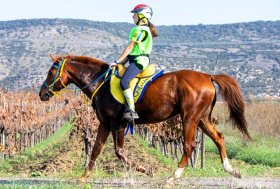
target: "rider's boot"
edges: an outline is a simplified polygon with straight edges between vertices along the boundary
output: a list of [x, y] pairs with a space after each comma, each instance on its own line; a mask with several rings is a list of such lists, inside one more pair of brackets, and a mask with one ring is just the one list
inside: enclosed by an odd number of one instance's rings
[[139, 117], [137, 113], [135, 112], [135, 108], [133, 94], [132, 90], [130, 89], [131, 88], [127, 89], [123, 91], [125, 98], [127, 102], [128, 107], [125, 111], [122, 117], [122, 121], [125, 122], [132, 122], [134, 118], [135, 119], [138, 119]]

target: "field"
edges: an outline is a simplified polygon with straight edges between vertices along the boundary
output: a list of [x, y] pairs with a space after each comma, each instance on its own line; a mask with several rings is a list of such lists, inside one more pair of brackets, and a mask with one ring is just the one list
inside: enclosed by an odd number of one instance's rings
[[[83, 102], [77, 102], [71, 99], [69, 105], [71, 107], [75, 107], [75, 113], [70, 113], [73, 117], [45, 140], [43, 140], [21, 151], [18, 151], [14, 156], [10, 157], [6, 155], [5, 159], [0, 160], [0, 188], [79, 188], [83, 187], [88, 188], [111, 188], [115, 187], [130, 188], [161, 188], [168, 187], [165, 182], [175, 169], [179, 160], [174, 160], [170, 154], [151, 147], [151, 143], [137, 134], [133, 135], [127, 134], [125, 148], [130, 159], [135, 165], [139, 164], [150, 169], [151, 173], [149, 176], [135, 171], [133, 167], [129, 168], [119, 160], [115, 155], [112, 139], [110, 137], [97, 160], [94, 170], [93, 175], [86, 185], [79, 185], [75, 182], [83, 172], [85, 162], [87, 158], [85, 138], [94, 139], [94, 134], [97, 129], [91, 125], [97, 124], [96, 118], [89, 108], [85, 106]], [[217, 103], [213, 117], [214, 116], [218, 118], [217, 129], [225, 135], [225, 139], [228, 156], [233, 167], [239, 168], [244, 178], [240, 179], [233, 178], [223, 171], [217, 149], [211, 140], [207, 137], [205, 143], [205, 168], [201, 170], [199, 160], [196, 168], [188, 167], [184, 170], [183, 177], [176, 182], [173, 188], [234, 188], [238, 187], [249, 188], [277, 188], [280, 183], [280, 145], [279, 141], [280, 129], [280, 103], [271, 101], [259, 102], [250, 101], [246, 105], [246, 116], [248, 123], [249, 131], [253, 137], [253, 141], [249, 141], [243, 138], [241, 134], [236, 129], [232, 129], [230, 125], [227, 121], [227, 113], [223, 103]], [[87, 145], [91, 146], [94, 140]]]

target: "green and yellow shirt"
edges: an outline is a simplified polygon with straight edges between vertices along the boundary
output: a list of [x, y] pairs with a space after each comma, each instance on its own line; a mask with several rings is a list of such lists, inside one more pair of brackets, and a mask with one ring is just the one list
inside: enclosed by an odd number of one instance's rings
[[152, 38], [152, 36], [149, 27], [145, 26], [135, 26], [131, 31], [129, 35], [129, 42], [132, 41], [136, 42], [136, 44], [132, 50], [129, 55], [129, 59], [131, 59], [132, 56], [134, 61], [139, 68], [143, 70], [148, 66], [149, 62], [149, 58], [148, 56], [151, 52], [153, 43]]

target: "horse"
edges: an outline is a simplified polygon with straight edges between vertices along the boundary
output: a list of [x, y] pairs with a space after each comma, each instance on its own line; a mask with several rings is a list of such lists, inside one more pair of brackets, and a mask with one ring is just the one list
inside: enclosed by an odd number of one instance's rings
[[[247, 122], [244, 115], [245, 107], [245, 103], [238, 82], [233, 78], [227, 75], [222, 74], [218, 75], [210, 75], [205, 73], [189, 70], [180, 70], [173, 72], [165, 73], [159, 77], [148, 86], [141, 100], [136, 105], [136, 110], [140, 118], [135, 120], [135, 124], [149, 124], [164, 121], [173, 117], [179, 114], [181, 118], [183, 142], [183, 154], [178, 166], [169, 179], [171, 181], [181, 177], [183, 171], [196, 145], [195, 139], [196, 131], [198, 127], [211, 138], [218, 148], [224, 171], [235, 177], [241, 178], [240, 171], [232, 167], [227, 156], [224, 140], [224, 135], [215, 128], [211, 118], [211, 114], [216, 102], [217, 92], [214, 83], [218, 85], [220, 94], [227, 105], [229, 112], [229, 118], [234, 128], [237, 127], [240, 132], [246, 137], [251, 138], [247, 128]], [[92, 57], [72, 55], [60, 56], [52, 56], [53, 63], [43, 84], [40, 89], [39, 94], [41, 100], [46, 101], [63, 89], [71, 83], [76, 85], [90, 100], [92, 108], [94, 109], [100, 122], [95, 143], [93, 147], [89, 163], [85, 168], [84, 172], [80, 179], [81, 182], [85, 182], [91, 175], [95, 160], [100, 153], [110, 132], [112, 132], [116, 156], [130, 166], [131, 163], [124, 152], [124, 134], [126, 126], [121, 120], [122, 115], [125, 109], [125, 106], [116, 102], [110, 92], [110, 83], [105, 79], [112, 67], [103, 61]], [[140, 171], [145, 172], [146, 170], [142, 168], [135, 168]]]

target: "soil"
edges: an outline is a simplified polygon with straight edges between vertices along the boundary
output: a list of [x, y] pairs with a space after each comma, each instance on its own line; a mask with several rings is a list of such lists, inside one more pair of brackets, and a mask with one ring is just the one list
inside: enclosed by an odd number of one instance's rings
[[[119, 178], [97, 179], [94, 183], [90, 183], [86, 184], [84, 188], [150, 188], [173, 188], [171, 189], [180, 188], [193, 188], [208, 189], [217, 188], [252, 189], [259, 188], [280, 189], [280, 178], [243, 178], [241, 179], [229, 177], [225, 178], [216, 178], [194, 177], [182, 178], [176, 181], [172, 184], [166, 183], [166, 179], [140, 178]], [[0, 185], [18, 184], [31, 185], [29, 186], [36, 185], [45, 184], [51, 185], [64, 183], [65, 184], [69, 184], [78, 188], [84, 187], [80, 185], [77, 185], [75, 181], [71, 180], [40, 179], [26, 179], [18, 178], [10, 179], [0, 178]]]
[[121, 179], [111, 180], [113, 179], [107, 180], [96, 180], [94, 186], [109, 186], [133, 188], [173, 188], [171, 189], [178, 188], [275, 188], [280, 189], [280, 179], [272, 178], [244, 178], [240, 179], [231, 177], [221, 178], [209, 178], [189, 177], [187, 178], [182, 178], [176, 181], [172, 184], [166, 183], [166, 179], [137, 179]]

